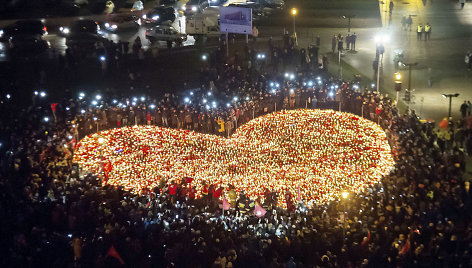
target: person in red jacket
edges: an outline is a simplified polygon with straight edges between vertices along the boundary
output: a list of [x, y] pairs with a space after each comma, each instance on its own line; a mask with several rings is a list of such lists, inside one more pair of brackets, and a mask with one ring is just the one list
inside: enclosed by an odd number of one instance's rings
[[181, 199], [184, 200], [186, 199], [188, 191], [187, 185], [186, 184], [182, 184], [180, 194]]
[[205, 201], [208, 197], [209, 191], [208, 186], [204, 180], [203, 183], [202, 196]]
[[292, 195], [290, 191], [287, 188], [285, 196], [287, 205], [287, 210], [290, 212], [294, 212], [295, 210], [295, 206], [292, 199]]
[[213, 194], [215, 190], [215, 186], [212, 184], [210, 184], [207, 197], [207, 202], [211, 202], [213, 197]]
[[213, 195], [213, 199], [214, 197], [217, 201], [219, 199], [222, 193], [223, 189], [224, 188], [220, 187], [218, 189], [214, 191]]
[[196, 190], [194, 188], [190, 187], [188, 191], [188, 194], [189, 200], [194, 200], [196, 195]]
[[173, 205], [174, 201], [174, 197], [176, 193], [177, 187], [177, 186], [173, 180], [172, 180], [168, 188], [169, 189], [169, 193], [171, 196], [171, 202]]

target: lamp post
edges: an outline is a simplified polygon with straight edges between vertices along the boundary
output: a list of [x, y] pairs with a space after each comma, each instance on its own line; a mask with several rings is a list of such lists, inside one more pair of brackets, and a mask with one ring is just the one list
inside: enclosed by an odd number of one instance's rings
[[451, 113], [452, 99], [453, 97], [457, 97], [461, 94], [457, 93], [454, 93], [456, 94], [443, 94], [441, 95], [445, 98], [449, 98], [449, 103], [448, 120], [452, 119], [451, 118]]
[[342, 16], [345, 20], [347, 17], [348, 21], [348, 33], [350, 33], [351, 23], [351, 18], [353, 18], [356, 16], [354, 15], [344, 15]]
[[344, 215], [343, 220], [343, 245], [345, 241], [345, 236], [346, 220], [346, 207], [345, 205], [346, 201], [344, 201], [348, 198], [349, 194], [348, 192], [344, 192], [342, 193], [343, 203], [343, 217]]
[[298, 45], [298, 43], [296, 31], [296, 16], [298, 12], [299, 11], [295, 8], [292, 8], [291, 11], [291, 13], [293, 17], [293, 31], [295, 39], [296, 45]]
[[396, 95], [396, 105], [398, 105], [399, 98], [399, 94], [401, 90], [402, 85], [401, 78], [401, 74], [397, 72], [395, 73], [394, 74], [394, 80]]
[[376, 91], [379, 92], [380, 88], [380, 67], [381, 63], [380, 56], [380, 47], [384, 45], [384, 43], [389, 41], [389, 36], [382, 34], [378, 34], [374, 39], [376, 47], [376, 58], [377, 64], [376, 69], [377, 73], [376, 86]]
[[408, 85], [408, 89], [411, 90], [411, 75], [412, 67], [416, 66], [419, 63], [415, 62], [413, 63], [402, 63], [406, 66], [408, 66], [409, 74]]

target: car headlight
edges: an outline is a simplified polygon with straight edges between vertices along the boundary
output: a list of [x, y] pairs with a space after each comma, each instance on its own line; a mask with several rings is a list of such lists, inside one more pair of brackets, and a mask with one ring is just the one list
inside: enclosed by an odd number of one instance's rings
[[61, 33], [66, 34], [67, 34], [71, 31], [66, 27], [60, 27], [59, 29]]
[[153, 17], [152, 15], [152, 20], [158, 21], [157, 20], [159, 19], [159, 15], [154, 15]]
[[117, 29], [119, 27], [116, 25], [111, 25], [112, 30], [113, 29]]
[[196, 10], [197, 12], [197, 7], [195, 6], [194, 6], [190, 9], [195, 12]]
[[0, 30], [0, 36], [1, 38], [4, 34], [4, 31], [2, 30]]
[[110, 27], [110, 24], [109, 23], [105, 23], [105, 27], [108, 28]]
[[145, 14], [143, 15], [142, 16], [143, 19], [147, 19], [147, 15]]

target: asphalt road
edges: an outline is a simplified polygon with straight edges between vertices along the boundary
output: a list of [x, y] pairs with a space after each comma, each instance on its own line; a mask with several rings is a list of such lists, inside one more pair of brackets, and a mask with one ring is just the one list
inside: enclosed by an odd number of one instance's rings
[[[382, 63], [380, 86], [382, 92], [387, 94], [395, 99], [394, 82], [394, 76], [395, 70], [393, 61], [396, 51], [403, 51], [405, 63], [419, 63], [412, 69], [411, 88], [413, 91], [410, 107], [424, 119], [431, 119], [437, 122], [448, 116], [449, 101], [442, 97], [442, 93], [459, 93], [461, 96], [452, 100], [452, 116], [458, 119], [460, 115], [459, 108], [463, 101], [472, 100], [472, 71], [468, 70], [464, 61], [465, 52], [472, 51], [472, 4], [467, 3], [464, 9], [460, 10], [460, 5], [457, 1], [441, 0], [413, 0], [409, 1], [399, 0], [393, 0], [394, 8], [391, 17], [388, 12], [389, 0], [385, 0], [384, 4], [380, 3], [380, 11], [382, 17], [383, 27], [371, 28], [351, 28], [351, 33], [355, 32], [357, 36], [356, 53], [343, 53], [341, 58], [343, 62], [354, 68], [354, 72], [359, 73], [375, 81], [373, 66], [376, 50], [376, 36], [387, 36], [389, 40], [384, 42], [385, 52]], [[340, 33], [345, 36], [349, 33], [347, 28], [333, 28], [297, 27], [296, 29], [300, 48], [307, 48], [309, 44], [313, 44], [316, 36], [320, 36], [321, 40], [320, 55], [331, 55], [331, 39], [333, 35]], [[429, 22], [432, 27], [431, 41], [417, 40], [416, 28], [419, 23], [425, 24]], [[285, 27], [261, 27], [259, 32], [262, 37], [272, 36], [280, 38], [282, 31], [286, 29], [292, 32], [292, 24]], [[401, 26], [401, 17], [413, 15], [412, 31], [402, 31]], [[332, 55], [329, 67], [330, 74], [340, 77], [340, 68], [334, 60], [336, 55]], [[399, 71], [402, 77], [403, 89], [408, 88], [408, 70], [403, 69]], [[401, 107], [406, 107], [407, 103], [401, 100], [405, 94], [403, 90], [400, 94]], [[353, 79], [347, 73], [343, 73], [343, 78], [347, 80]], [[261, 47], [267, 46], [263, 38], [259, 38]]]
[[[472, 5], [468, 3], [462, 11], [458, 2], [446, 0], [414, 0], [408, 1], [394, 0], [394, 9], [391, 16], [387, 10], [390, 1], [385, 1], [381, 9], [383, 27], [372, 29], [352, 29], [359, 34], [357, 55], [348, 53], [343, 57], [344, 61], [354, 67], [361, 73], [369, 77], [374, 77], [372, 63], [375, 57], [375, 35], [382, 34], [389, 36], [389, 41], [385, 43], [385, 51], [381, 84], [381, 88], [391, 96], [395, 94], [393, 90], [393, 75], [395, 71], [393, 60], [395, 50], [402, 50], [405, 56], [405, 62], [410, 63], [417, 62], [418, 64], [412, 71], [411, 88], [415, 90], [413, 102], [409, 106], [425, 119], [432, 119], [437, 122], [447, 117], [449, 101], [440, 96], [444, 93], [459, 93], [460, 97], [453, 99], [452, 105], [453, 117], [460, 117], [459, 106], [466, 100], [472, 100], [471, 84], [472, 80], [472, 72], [467, 70], [464, 60], [464, 56], [467, 51], [472, 49], [471, 43], [472, 31]], [[417, 40], [416, 28], [419, 23], [425, 24], [429, 22], [432, 26], [431, 41]], [[402, 31], [401, 26], [401, 17], [414, 14], [413, 20], [412, 31]], [[404, 89], [408, 87], [408, 70], [400, 70]], [[337, 29], [346, 33], [345, 29]], [[432, 83], [429, 87], [428, 79]]]
[[[352, 28], [351, 32], [358, 34], [357, 53], [343, 53], [342, 61], [350, 65], [358, 72], [374, 80], [374, 71], [372, 67], [372, 63], [375, 57], [375, 37], [380, 34], [389, 36], [389, 40], [384, 43], [385, 53], [383, 60], [380, 86], [383, 92], [387, 93], [391, 96], [395, 96], [393, 89], [393, 75], [395, 71], [393, 60], [396, 51], [402, 50], [405, 56], [405, 62], [416, 62], [419, 64], [412, 71], [411, 86], [414, 91], [413, 101], [410, 105], [421, 117], [428, 118], [438, 121], [447, 116], [449, 102], [440, 95], [444, 93], [460, 93], [459, 97], [454, 99], [452, 109], [454, 117], [459, 117], [459, 105], [465, 100], [472, 100], [472, 93], [470, 86], [472, 79], [472, 72], [467, 70], [464, 61], [464, 56], [467, 51], [472, 49], [471, 45], [472, 27], [472, 4], [466, 3], [464, 10], [460, 9], [459, 3], [446, 0], [413, 0], [408, 2], [397, 0], [393, 0], [395, 5], [391, 17], [387, 9], [389, 1], [380, 4], [383, 26], [378, 28]], [[328, 54], [331, 49], [331, 37], [336, 33], [347, 34], [347, 28], [326, 28], [298, 27], [297, 32], [300, 47], [307, 47], [318, 34], [321, 38], [321, 44], [320, 55]], [[267, 47], [266, 39], [270, 36], [280, 40], [284, 29], [292, 30], [291, 24], [285, 27], [268, 25], [259, 28], [260, 37], [256, 46], [263, 49]], [[430, 23], [432, 27], [431, 41], [417, 40], [415, 30], [418, 23]], [[144, 29], [140, 29], [137, 33], [125, 33], [108, 36], [115, 41], [122, 40], [134, 41], [137, 35], [144, 41]], [[401, 31], [401, 17], [414, 14], [413, 20], [412, 31]], [[47, 37], [52, 45], [65, 49], [64, 39], [56, 36], [52, 35]], [[408, 87], [408, 70], [400, 70], [404, 89]], [[330, 63], [330, 73], [339, 75], [339, 66]], [[0, 60], [5, 54], [0, 44]], [[146, 49], [150, 44], [146, 41], [143, 44]], [[345, 74], [345, 79], [352, 79]], [[399, 97], [404, 97], [402, 92]]]
[[[152, 47], [157, 47], [162, 49], [167, 48], [166, 42], [154, 42], [152, 45], [145, 37], [145, 32], [147, 28], [146, 26], [141, 26], [138, 30], [130, 31], [121, 31], [117, 33], [112, 33], [104, 31], [101, 31], [102, 36], [106, 38], [115, 42], [117, 42], [120, 40], [132, 44], [138, 35], [141, 39], [144, 51]], [[49, 42], [51, 48], [56, 49], [58, 53], [64, 55], [67, 48], [66, 43], [66, 38], [57, 34], [58, 33], [54, 31], [44, 36], [44, 39]], [[185, 32], [185, 16], [178, 14], [176, 19], [173, 23], [172, 26], [179, 31]], [[7, 61], [9, 55], [8, 44], [7, 42], [1, 43], [0, 41], [0, 61]], [[183, 46], [189, 46], [194, 45], [195, 41], [193, 37], [189, 36], [187, 40], [183, 44]], [[69, 18], [69, 22], [66, 24], [70, 24], [75, 18]]]

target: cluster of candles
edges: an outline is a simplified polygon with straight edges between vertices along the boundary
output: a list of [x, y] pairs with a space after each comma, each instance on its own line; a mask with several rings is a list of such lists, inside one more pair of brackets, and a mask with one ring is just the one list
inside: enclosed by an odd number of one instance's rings
[[357, 192], [378, 181], [393, 169], [394, 161], [385, 133], [377, 124], [352, 114], [326, 110], [294, 110], [272, 113], [255, 119], [239, 127], [229, 139], [185, 130], [163, 128], [155, 126], [135, 126], [112, 129], [87, 136], [78, 143], [73, 160], [85, 169], [103, 177], [103, 183], [122, 186], [126, 189], [141, 192], [158, 186], [161, 179], [179, 182], [186, 176], [194, 179], [191, 186], [200, 193], [204, 181], [217, 187], [226, 187], [230, 184], [234, 186], [238, 192], [243, 190], [251, 198], [263, 197], [266, 190], [279, 192], [279, 206], [286, 206], [285, 195], [289, 191], [294, 199], [298, 197], [309, 206], [324, 203], [340, 197], [342, 192]]

